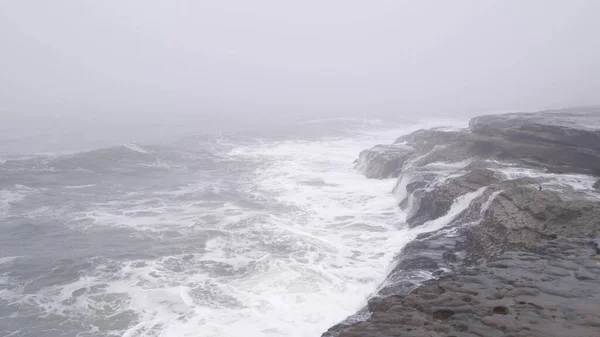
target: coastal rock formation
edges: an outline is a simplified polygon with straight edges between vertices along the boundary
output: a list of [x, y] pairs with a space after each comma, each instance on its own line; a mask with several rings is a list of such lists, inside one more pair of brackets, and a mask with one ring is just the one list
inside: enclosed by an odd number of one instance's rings
[[482, 116], [473, 118], [468, 125], [471, 131], [491, 137], [499, 137], [521, 141], [525, 143], [554, 144], [561, 146], [571, 146], [586, 149], [600, 150], [600, 126], [598, 116], [599, 109], [595, 108], [588, 109], [567, 109], [537, 113], [526, 113]]
[[389, 178], [394, 178], [398, 176], [400, 172], [399, 170], [403, 165], [406, 160], [415, 151], [410, 147], [396, 144], [387, 146], [382, 145], [378, 145], [370, 149], [362, 151], [359, 156], [356, 166], [356, 168], [364, 174], [368, 178], [382, 179]]
[[523, 336], [565, 336], [596, 337], [600, 328], [599, 302], [600, 264], [597, 259], [597, 244], [590, 240], [580, 239], [562, 239], [540, 243], [528, 250], [511, 251], [503, 254], [491, 263], [425, 282], [410, 294], [389, 296], [370, 301], [369, 306], [372, 315], [367, 321], [359, 323], [346, 332], [341, 333], [339, 337], [390, 336], [415, 337], [446, 336], [486, 337]]
[[[445, 182], [428, 189], [423, 188], [414, 190], [411, 195], [411, 203], [413, 206], [409, 211], [407, 219], [407, 223], [412, 227], [423, 225], [426, 222], [440, 217], [447, 213], [456, 198], [469, 192], [475, 191], [482, 187], [492, 185], [500, 181], [499, 175], [492, 170], [475, 168], [458, 177], [450, 178]], [[423, 180], [418, 181], [423, 183]]]
[[531, 114], [513, 114], [476, 117], [470, 121], [468, 129], [456, 131], [420, 130], [397, 139], [396, 144], [403, 144], [413, 147], [420, 156], [416, 164], [420, 166], [433, 162], [456, 162], [476, 158], [515, 162], [521, 165], [540, 168], [559, 173], [573, 172], [600, 175], [600, 109], [577, 111], [572, 110], [547, 112]]
[[508, 336], [598, 336], [600, 325], [600, 251], [597, 238], [600, 233], [600, 109], [568, 109], [528, 114], [514, 114], [483, 116], [472, 119], [467, 129], [454, 131], [435, 129], [417, 131], [401, 137], [393, 145], [376, 147], [362, 152], [356, 166], [369, 177], [378, 179], [398, 177], [394, 191], [407, 215], [406, 226], [420, 234], [398, 254], [395, 266], [378, 292], [360, 312], [326, 332], [323, 336]]

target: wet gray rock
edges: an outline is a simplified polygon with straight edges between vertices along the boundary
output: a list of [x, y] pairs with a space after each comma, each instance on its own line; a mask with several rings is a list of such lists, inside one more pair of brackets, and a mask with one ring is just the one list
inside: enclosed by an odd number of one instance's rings
[[496, 337], [521, 336], [535, 336], [556, 337], [569, 336], [590, 337], [597, 336], [600, 329], [600, 293], [598, 289], [600, 277], [600, 264], [595, 246], [585, 239], [562, 239], [540, 243], [528, 250], [510, 251], [503, 254], [494, 262], [456, 274], [443, 276], [438, 279], [427, 281], [408, 294], [394, 295], [374, 300], [369, 303], [369, 310], [373, 313], [370, 318], [341, 333], [340, 337], [388, 336], [409, 337], [452, 336], [492, 336]]
[[500, 254], [507, 250], [527, 247], [545, 240], [551, 240], [557, 237], [587, 237], [597, 235], [600, 231], [600, 202], [596, 200], [563, 200], [557, 193], [545, 190], [540, 191], [534, 186], [525, 184], [521, 180], [503, 182], [492, 188], [501, 191], [491, 202], [487, 211], [477, 226], [461, 229], [461, 234], [467, 247], [465, 254], [471, 263], [480, 263], [494, 259]]
[[492, 185], [500, 181], [498, 175], [494, 172], [488, 169], [483, 169], [477, 168], [467, 172], [463, 175], [448, 180], [446, 184], [437, 187], [432, 189], [420, 189], [412, 192], [414, 202], [417, 206], [409, 212], [407, 219], [407, 223], [412, 227], [420, 226], [426, 222], [437, 218], [447, 213], [456, 198], [469, 192], [473, 192], [484, 186]]
[[[469, 208], [460, 214], [447, 225], [440, 230], [420, 235], [406, 246], [399, 256], [397, 265], [390, 274], [388, 278], [390, 286], [396, 281], [424, 272], [443, 273], [442, 269], [449, 271], [455, 271], [467, 266], [471, 266], [491, 261], [506, 251], [530, 247], [544, 240], [550, 240], [560, 237], [588, 237], [600, 234], [600, 202], [596, 200], [564, 200], [555, 192], [536, 188], [529, 179], [521, 179], [501, 181], [494, 177], [481, 197], [473, 201]], [[465, 193], [477, 189], [479, 185], [461, 185], [466, 179], [450, 179], [443, 188], [447, 190], [458, 190], [465, 188]], [[427, 263], [421, 263], [425, 258], [432, 259]]]
[[561, 173], [573, 172], [600, 175], [600, 108], [590, 108], [588, 109], [574, 109], [562, 111], [550, 111], [526, 114], [512, 114], [483, 116], [474, 118], [470, 121], [469, 128], [461, 131], [419, 130], [397, 139], [396, 143], [410, 145], [422, 157], [418, 159], [419, 167], [434, 162], [453, 162], [475, 158], [511, 161], [522, 165], [538, 167], [554, 172]]
[[600, 178], [593, 186], [595, 189], [600, 189]]
[[394, 144], [409, 144], [414, 147], [417, 151], [422, 152], [430, 151], [436, 146], [440, 144], [448, 144], [453, 143], [460, 139], [461, 135], [465, 131], [445, 131], [434, 129], [425, 130], [421, 129], [410, 134], [399, 137]]
[[518, 160], [525, 159], [531, 163], [535, 163], [557, 172], [585, 172], [600, 175], [600, 108], [580, 108], [549, 111], [535, 113], [492, 115], [473, 118], [470, 122], [469, 127], [471, 134], [480, 139], [487, 139], [496, 158], [510, 158]]
[[414, 153], [414, 149], [411, 147], [398, 144], [392, 145], [378, 145], [370, 149], [362, 151], [356, 164], [356, 168], [364, 174], [368, 178], [382, 179], [389, 178], [396, 178], [400, 173], [403, 165], [410, 155]]
[[469, 124], [469, 128], [475, 133], [482, 134], [492, 137], [498, 137], [517, 140], [522, 142], [553, 143], [558, 145], [600, 150], [600, 108], [596, 107], [589, 108], [577, 108], [546, 111], [534, 113], [523, 113], [481, 116], [472, 119]]

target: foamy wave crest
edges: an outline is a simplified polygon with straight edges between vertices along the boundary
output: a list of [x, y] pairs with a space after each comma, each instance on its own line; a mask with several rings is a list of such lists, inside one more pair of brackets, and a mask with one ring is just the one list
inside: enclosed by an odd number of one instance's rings
[[73, 185], [65, 186], [62, 188], [69, 189], [79, 189], [88, 188], [96, 186], [96, 184], [88, 184], [86, 185]]
[[26, 186], [22, 185], [15, 185], [13, 189], [9, 190], [0, 190], [0, 219], [3, 219], [7, 217], [11, 214], [11, 210], [13, 206], [23, 200], [27, 196], [35, 192], [36, 190]]
[[150, 153], [149, 152], [141, 146], [137, 144], [133, 143], [128, 143], [130, 144], [125, 144], [124, 147], [130, 150], [141, 153], [146, 154]]

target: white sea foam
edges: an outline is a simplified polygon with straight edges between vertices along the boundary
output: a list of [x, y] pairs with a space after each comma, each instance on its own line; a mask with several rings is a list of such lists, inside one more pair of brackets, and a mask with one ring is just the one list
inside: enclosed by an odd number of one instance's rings
[[488, 198], [482, 205], [480, 210], [480, 214], [481, 218], [483, 218], [491, 205], [498, 195], [500, 195], [503, 191], [504, 190], [500, 190], [492, 193]]
[[197, 186], [190, 186], [188, 189], [155, 193], [155, 197], [151, 198], [128, 200], [118, 200], [95, 204], [93, 208], [79, 213], [74, 219], [73, 225], [80, 227], [82, 225], [87, 228], [98, 226], [107, 226], [128, 228], [143, 231], [159, 232], [167, 230], [200, 230], [210, 224], [209, 228], [217, 229], [226, 227], [232, 223], [236, 223], [260, 214], [253, 210], [244, 208], [229, 202], [204, 202], [200, 200], [184, 201], [173, 198], [192, 195], [197, 190]]
[[420, 160], [428, 155], [432, 152], [429, 152], [412, 160], [408, 163], [406, 165], [403, 172], [398, 179], [394, 188], [394, 193], [397, 199], [401, 202], [408, 198], [409, 198], [408, 208], [410, 208], [412, 204], [412, 197], [408, 194], [407, 187], [411, 182], [413, 182], [425, 173], [431, 174], [437, 176], [435, 180], [431, 183], [431, 187], [442, 184], [449, 179], [461, 176], [465, 173], [464, 168], [469, 165], [471, 161], [467, 160], [458, 162], [433, 162], [420, 167], [416, 167]]
[[63, 188], [68, 189], [82, 189], [96, 186], [96, 184], [88, 184], [84, 185], [75, 185], [63, 186]]
[[[47, 287], [34, 294], [23, 296], [13, 293], [12, 300], [24, 305], [34, 305], [48, 313], [64, 316], [77, 321], [90, 330], [133, 337], [146, 336], [315, 336], [359, 309], [384, 280], [391, 267], [395, 254], [417, 234], [442, 228], [462, 212], [482, 191], [473, 192], [458, 199], [445, 216], [414, 229], [404, 228], [405, 215], [399, 208], [392, 192], [393, 180], [368, 180], [353, 169], [352, 163], [360, 151], [372, 145], [393, 142], [396, 137], [418, 128], [425, 128], [432, 125], [416, 125], [400, 129], [356, 131], [354, 136], [307, 141], [298, 140], [253, 142], [249, 144], [230, 144], [229, 160], [256, 163], [257, 169], [246, 178], [236, 181], [236, 192], [249, 196], [246, 200], [218, 199], [231, 188], [221, 181], [199, 181], [175, 188], [148, 191], [136, 190], [120, 194], [108, 201], [98, 201], [81, 211], [69, 225], [77, 229], [93, 226], [126, 228], [149, 234], [169, 230], [186, 233], [209, 229], [217, 232], [206, 241], [198, 243], [199, 248], [182, 247], [181, 253], [141, 260], [118, 261], [98, 258], [93, 260], [94, 269], [68, 284]], [[110, 324], [101, 322], [123, 316], [132, 321], [127, 329], [110, 330]], [[446, 171], [461, 169], [455, 164], [447, 164]], [[250, 207], [243, 203], [254, 201], [262, 207]], [[6, 290], [1, 294], [9, 299], [12, 290]]]
[[240, 192], [255, 198], [264, 207], [250, 208], [237, 201], [202, 200], [202, 195], [208, 193], [217, 197], [228, 189], [217, 181], [201, 181], [174, 189], [125, 193], [112, 200], [93, 204], [69, 224], [77, 228], [93, 226], [123, 227], [149, 233], [167, 230], [182, 232], [211, 229], [221, 232], [204, 243], [202, 250], [150, 259], [121, 262], [103, 260], [93, 271], [66, 285], [50, 287], [21, 299], [24, 303], [34, 304], [47, 312], [76, 318], [92, 331], [99, 328], [99, 317], [135, 314], [128, 330], [112, 332], [127, 336], [317, 336], [329, 327], [359, 309], [385, 278], [396, 253], [418, 233], [442, 227], [475, 197], [470, 194], [461, 199], [443, 219], [414, 230], [404, 228], [405, 217], [391, 192], [393, 180], [368, 180], [352, 168], [352, 163], [362, 149], [380, 143], [392, 143], [397, 136], [429, 125], [419, 125], [406, 128], [371, 131], [357, 131], [354, 137], [323, 139], [316, 141], [291, 140], [276, 142], [255, 142], [249, 145], [237, 145], [229, 154], [232, 160], [253, 161], [259, 164], [252, 176], [235, 186]]
[[141, 164], [141, 166], [149, 167], [153, 168], [166, 169], [171, 169], [181, 167], [183, 167], [183, 165], [174, 165], [161, 160], [157, 160], [152, 163], [146, 164]]
[[35, 189], [22, 185], [16, 184], [13, 189], [7, 190], [0, 190], [0, 220], [10, 215], [11, 209], [14, 204], [18, 203], [24, 199], [28, 195], [35, 192]]
[[145, 154], [146, 154], [150, 153], [145, 149], [139, 145], [134, 143], [128, 143], [123, 146], [132, 151], [133, 151]]
[[453, 162], [433, 162], [423, 166], [419, 168], [425, 170], [434, 170], [434, 171], [443, 173], [447, 171], [454, 171], [458, 170], [463, 169], [471, 163], [471, 160], [463, 160], [465, 161]]
[[468, 193], [457, 198], [456, 199], [449, 210], [445, 215], [433, 220], [427, 222], [421, 226], [418, 227], [419, 231], [423, 231], [427, 232], [437, 230], [449, 224], [458, 216], [463, 212], [468, 209], [472, 201], [481, 196], [484, 192], [487, 187], [481, 187], [481, 188], [473, 192]]

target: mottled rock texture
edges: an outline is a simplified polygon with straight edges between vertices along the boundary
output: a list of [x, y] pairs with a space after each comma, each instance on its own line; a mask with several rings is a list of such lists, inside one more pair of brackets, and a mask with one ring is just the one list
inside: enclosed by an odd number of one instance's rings
[[561, 239], [542, 243], [525, 250], [507, 252], [485, 266], [480, 266], [425, 282], [409, 294], [388, 296], [370, 301], [369, 308], [373, 314], [369, 319], [340, 334], [341, 337], [378, 336], [417, 337], [446, 336], [500, 337], [515, 336], [564, 336], [597, 337], [600, 330], [600, 293], [598, 286], [600, 279], [600, 264], [595, 246], [585, 239]]

